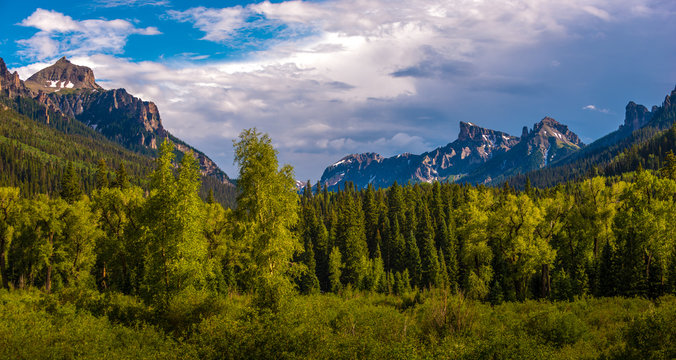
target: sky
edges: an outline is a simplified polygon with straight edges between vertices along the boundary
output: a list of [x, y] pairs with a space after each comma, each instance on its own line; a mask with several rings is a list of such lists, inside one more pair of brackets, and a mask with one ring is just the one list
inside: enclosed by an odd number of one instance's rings
[[460, 120], [520, 136], [523, 125], [529, 127], [548, 115], [567, 125], [587, 144], [615, 129], [623, 122], [625, 105], [631, 100], [649, 107], [659, 105], [676, 84], [676, 1], [667, 0], [407, 0], [238, 1], [160, 0], [20, 1], [0, 0], [0, 57], [24, 79], [66, 55], [73, 63], [93, 68], [98, 83], [105, 88], [124, 88], [136, 96], [157, 103], [165, 129], [209, 155], [230, 177], [238, 177], [231, 143], [243, 129], [255, 127], [271, 136], [281, 162], [293, 165], [297, 179], [318, 181], [325, 167], [352, 153], [375, 152], [387, 157], [404, 152], [422, 153], [456, 140]]

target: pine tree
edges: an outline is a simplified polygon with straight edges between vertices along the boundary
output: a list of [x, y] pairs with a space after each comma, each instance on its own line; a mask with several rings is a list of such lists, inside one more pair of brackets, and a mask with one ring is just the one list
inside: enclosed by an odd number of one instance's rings
[[662, 176], [668, 179], [676, 180], [676, 156], [672, 150], [668, 150], [670, 151], [666, 154], [664, 167], [660, 169]]
[[210, 205], [215, 203], [213, 188], [210, 188], [208, 194], [206, 202]]
[[418, 238], [420, 245], [421, 270], [422, 270], [420, 277], [421, 281], [421, 286], [430, 287], [436, 287], [439, 283], [439, 262], [435, 245], [434, 234], [428, 209], [424, 205], [419, 204], [421, 214], [418, 225]]
[[71, 204], [80, 199], [83, 193], [81, 188], [79, 175], [77, 173], [72, 162], [68, 162], [68, 164], [64, 176], [62, 180], [61, 192], [61, 196], [67, 203]]
[[368, 252], [363, 223], [363, 213], [361, 210], [361, 204], [355, 200], [352, 193], [348, 192], [343, 194], [341, 203], [340, 204], [336, 240], [341, 249], [344, 265], [342, 276], [344, 284], [350, 284], [357, 286], [366, 274], [367, 268]]
[[376, 238], [378, 232], [379, 216], [373, 186], [369, 184], [364, 194], [363, 203], [363, 209], [365, 226], [365, 230], [369, 253], [369, 258], [375, 258], [375, 251], [379, 241]]
[[312, 243], [310, 239], [305, 240], [303, 256], [301, 258], [301, 262], [306, 266], [301, 276], [299, 287], [301, 292], [304, 294], [308, 294], [317, 293], [319, 290], [319, 281], [316, 274], [316, 266], [315, 255]]
[[115, 180], [114, 181], [113, 186], [122, 189], [127, 189], [130, 185], [129, 178], [125, 167], [124, 162], [121, 162], [116, 172]]
[[407, 273], [410, 277], [410, 281], [411, 285], [416, 286], [422, 286], [422, 264], [419, 249], [413, 231], [410, 231], [408, 237], [406, 237], [406, 260], [407, 265], [406, 267]]
[[393, 225], [391, 228], [390, 238], [392, 239], [390, 254], [391, 262], [391, 268], [395, 271], [402, 272], [408, 266], [407, 259], [407, 252], [406, 241], [400, 229], [398, 220], [395, 217]]
[[108, 181], [108, 168], [106, 163], [104, 159], [100, 159], [98, 162], [97, 166], [96, 175], [96, 189], [98, 189], [107, 188], [109, 184]]
[[448, 271], [443, 251], [439, 249], [438, 257], [439, 261], [439, 286], [440, 286], [444, 289], [449, 289], [450, 285], [450, 283], [448, 275]]

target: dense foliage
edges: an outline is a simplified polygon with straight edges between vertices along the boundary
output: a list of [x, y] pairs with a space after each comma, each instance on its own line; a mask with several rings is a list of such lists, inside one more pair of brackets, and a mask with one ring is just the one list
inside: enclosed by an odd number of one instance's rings
[[[0, 187], [0, 273], [4, 289], [0, 294], [0, 353], [1, 357], [38, 358], [48, 356], [58, 358], [131, 357], [174, 358], [593, 358], [671, 358], [675, 357], [676, 319], [674, 293], [676, 289], [676, 156], [670, 155], [659, 173], [641, 169], [616, 178], [597, 177], [548, 189], [474, 186], [436, 183], [356, 190], [350, 184], [335, 194], [318, 185], [297, 196], [291, 167], [279, 167], [270, 138], [254, 129], [244, 131], [235, 143], [236, 162], [240, 165], [238, 206], [235, 211], [199, 197], [199, 168], [193, 155], [176, 160], [171, 142], [163, 143], [145, 191], [121, 169], [111, 176], [104, 162], [98, 162], [93, 178], [96, 189], [86, 196], [74, 164], [67, 164], [58, 194], [27, 196], [18, 187]], [[22, 348], [22, 339], [30, 339], [34, 347]]]
[[321, 290], [328, 291], [337, 288], [331, 282], [331, 249], [336, 248], [342, 255], [340, 286], [396, 294], [401, 287], [447, 288], [464, 293], [468, 297], [496, 303], [531, 298], [568, 299], [583, 295], [610, 296], [616, 295], [657, 297], [674, 291], [676, 282], [676, 210], [675, 206], [676, 184], [673, 177], [676, 161], [672, 160], [663, 169], [664, 176], [641, 170], [618, 180], [596, 177], [580, 182], [543, 190], [532, 188], [519, 192], [508, 186], [499, 189], [436, 183], [401, 187], [396, 184], [387, 190], [371, 188], [358, 192], [348, 186], [344, 191], [333, 193], [323, 190], [316, 194], [306, 191], [302, 199], [299, 232], [314, 254], [314, 265]]

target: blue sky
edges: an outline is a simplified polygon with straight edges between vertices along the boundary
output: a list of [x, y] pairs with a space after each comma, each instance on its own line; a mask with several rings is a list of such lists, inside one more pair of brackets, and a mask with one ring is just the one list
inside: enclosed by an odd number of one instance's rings
[[377, 152], [387, 156], [403, 152], [421, 153], [455, 140], [459, 121], [470, 121], [479, 125], [515, 134], [546, 116], [554, 117], [589, 142], [617, 128], [624, 118], [624, 107], [630, 99], [649, 107], [660, 102], [676, 83], [676, 3], [670, 0], [516, 0], [512, 1], [436, 0], [349, 0], [248, 2], [232, 1], [104, 0], [60, 2], [42, 1], [0, 2], [0, 57], [24, 79], [65, 54], [75, 63], [91, 67], [102, 87], [123, 88], [144, 99], [158, 104], [165, 127], [209, 155], [231, 176], [238, 176], [232, 158], [232, 141], [242, 129], [255, 126], [270, 134], [279, 151], [280, 161], [294, 165], [297, 178], [317, 180], [325, 167], [351, 152]]

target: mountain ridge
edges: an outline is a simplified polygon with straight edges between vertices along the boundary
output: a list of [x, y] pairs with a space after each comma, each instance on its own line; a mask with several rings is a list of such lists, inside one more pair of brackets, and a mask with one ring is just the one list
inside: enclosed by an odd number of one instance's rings
[[[526, 126], [520, 138], [501, 131], [481, 127], [471, 122], [461, 121], [457, 139], [446, 145], [420, 155], [405, 153], [387, 158], [375, 153], [352, 154], [345, 157], [325, 169], [319, 182], [334, 190], [349, 180], [359, 189], [370, 185], [385, 187], [395, 182], [404, 183], [409, 182], [455, 181], [469, 179], [478, 182], [488, 182], [496, 176], [496, 170], [504, 172], [506, 168], [525, 171], [544, 166], [550, 162], [566, 156], [584, 146], [579, 137], [565, 126], [548, 116], [537, 122], [529, 132]], [[519, 164], [524, 158], [528, 160], [525, 165]]]
[[[153, 102], [145, 101], [130, 94], [124, 89], [114, 89], [106, 90], [96, 83], [93, 71], [88, 67], [76, 65], [63, 57], [54, 64], [35, 73], [25, 81], [20, 80], [17, 72], [10, 73], [0, 56], [0, 89], [10, 98], [21, 96], [33, 99], [49, 109], [83, 122], [108, 138], [132, 150], [147, 154], [154, 154], [161, 140], [167, 138], [176, 143], [178, 151], [185, 153], [192, 149], [199, 162], [202, 176], [211, 176], [226, 185], [233, 185], [229, 177], [207, 155], [172, 135], [163, 127], [159, 110]], [[44, 121], [50, 122], [48, 111], [45, 111]]]

